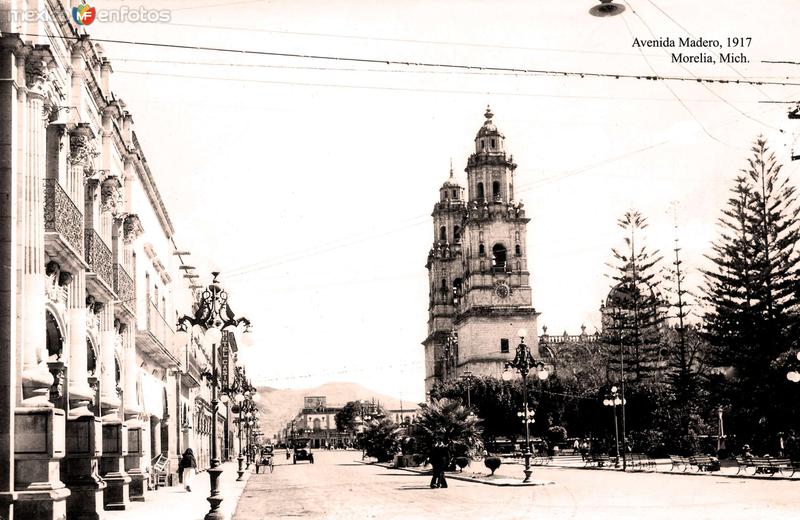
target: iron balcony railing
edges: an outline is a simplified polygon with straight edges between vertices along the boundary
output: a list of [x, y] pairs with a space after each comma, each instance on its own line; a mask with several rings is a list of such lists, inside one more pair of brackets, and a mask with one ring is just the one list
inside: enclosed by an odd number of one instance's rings
[[167, 320], [163, 316], [156, 305], [151, 300], [148, 304], [148, 330], [164, 349], [174, 355], [174, 330]]
[[110, 287], [113, 287], [113, 265], [112, 254], [110, 249], [96, 231], [92, 229], [85, 229], [85, 259], [89, 267], [89, 271], [98, 275], [98, 277]]
[[44, 215], [45, 231], [60, 233], [64, 238], [77, 253], [82, 255], [84, 251], [84, 242], [83, 233], [84, 219], [82, 213], [56, 179], [44, 179]]
[[121, 264], [115, 263], [113, 267], [113, 280], [114, 284], [113, 287], [121, 303], [131, 309], [135, 309], [135, 288], [132, 278]]

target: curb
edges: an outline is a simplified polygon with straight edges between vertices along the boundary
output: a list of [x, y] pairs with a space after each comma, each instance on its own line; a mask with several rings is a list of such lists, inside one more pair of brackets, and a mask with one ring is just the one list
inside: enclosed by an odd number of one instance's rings
[[[450, 479], [493, 486], [508, 487], [526, 487], [535, 486], [554, 485], [556, 482], [537, 480], [526, 483], [509, 478], [503, 480], [492, 481], [482, 480], [477, 477], [470, 477], [455, 473], [448, 473], [446, 478]], [[387, 469], [398, 470], [402, 470], [422, 475], [428, 474], [428, 470], [421, 470], [410, 468], [397, 468], [383, 463], [359, 461], [354, 461], [367, 465], [376, 465]]]

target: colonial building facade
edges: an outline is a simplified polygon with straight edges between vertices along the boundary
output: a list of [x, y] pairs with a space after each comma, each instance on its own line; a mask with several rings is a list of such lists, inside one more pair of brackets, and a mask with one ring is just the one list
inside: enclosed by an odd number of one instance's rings
[[468, 371], [477, 375], [500, 376], [506, 362], [513, 359], [518, 329], [527, 329], [529, 336], [526, 340], [531, 345], [537, 345], [536, 328], [537, 313], [532, 305], [532, 291], [527, 263], [527, 217], [522, 203], [516, 200], [514, 190], [516, 165], [506, 148], [505, 137], [494, 124], [492, 111], [487, 108], [484, 122], [474, 139], [474, 152], [469, 156], [465, 170], [467, 175], [466, 190], [455, 178], [451, 167], [450, 177], [440, 188], [439, 200], [433, 210], [433, 242], [426, 265], [429, 273], [429, 305], [428, 336], [423, 342], [425, 349], [425, 384], [427, 393], [435, 382], [456, 378]]
[[[70, 1], [46, 0], [35, 2], [0, 0], [0, 380], [0, 519], [102, 519], [104, 509], [124, 509], [131, 500], [144, 500], [156, 465], [175, 474], [179, 454], [188, 446], [204, 453], [216, 441], [223, 455], [231, 440], [224, 406], [220, 414], [217, 440], [208, 437], [210, 387], [200, 368], [209, 365], [210, 354], [194, 340], [188, 347], [173, 344], [177, 314], [190, 313], [201, 288], [181, 256], [176, 255], [175, 232], [125, 103], [111, 91], [112, 66], [98, 45], [69, 22]], [[35, 6], [47, 16], [18, 16]]]

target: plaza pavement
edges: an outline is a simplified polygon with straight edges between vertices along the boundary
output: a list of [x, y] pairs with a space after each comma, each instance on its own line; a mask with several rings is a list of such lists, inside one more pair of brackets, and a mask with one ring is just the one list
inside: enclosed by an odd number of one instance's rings
[[[430, 475], [387, 468], [379, 465], [362, 463], [358, 452], [317, 450], [314, 455], [316, 464], [300, 463], [293, 465], [279, 460], [273, 474], [252, 475], [236, 509], [233, 520], [262, 520], [266, 518], [350, 519], [423, 519], [455, 518], [459, 520], [496, 519], [508, 520], [538, 517], [551, 519], [654, 520], [682, 518], [688, 520], [763, 520], [800, 518], [800, 483], [791, 480], [758, 478], [730, 478], [712, 475], [697, 476], [668, 474], [660, 472], [630, 472], [578, 469], [573, 467], [535, 466], [533, 478], [555, 482], [551, 485], [528, 487], [495, 487], [449, 478], [449, 489], [430, 489]], [[522, 479], [522, 465], [504, 463], [498, 471], [501, 476]], [[478, 471], [483, 463], [474, 463], [463, 472]]]
[[[163, 487], [156, 490], [146, 492], [146, 498], [144, 502], [131, 502], [125, 511], [104, 511], [104, 520], [202, 520], [211, 507], [206, 499], [210, 493], [210, 481], [208, 473], [204, 471], [195, 475], [191, 492], [186, 492], [182, 484], [170, 487]], [[220, 508], [226, 519], [230, 519], [245, 485], [250, 472], [246, 472], [243, 481], [237, 482], [237, 462], [222, 463], [223, 472], [220, 477], [219, 482], [222, 495], [224, 499]]]

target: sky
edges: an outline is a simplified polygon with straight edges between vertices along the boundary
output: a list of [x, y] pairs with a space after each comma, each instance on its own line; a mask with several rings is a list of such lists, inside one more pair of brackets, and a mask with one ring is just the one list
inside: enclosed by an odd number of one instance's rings
[[[169, 23], [93, 23], [86, 31], [94, 37], [141, 43], [101, 43], [114, 69], [111, 86], [133, 112], [135, 129], [175, 227], [178, 247], [192, 252], [191, 261], [202, 275], [218, 269], [236, 313], [252, 319], [256, 344], [244, 354], [255, 383], [282, 388], [310, 387], [329, 381], [353, 381], [398, 398], [421, 401], [424, 397], [423, 340], [427, 333], [427, 254], [434, 237], [430, 215], [451, 163], [460, 181], [487, 104], [517, 164], [516, 194], [526, 204], [533, 303], [550, 334], [599, 329], [599, 307], [610, 287], [611, 248], [622, 244], [616, 219], [632, 208], [649, 218], [645, 244], [670, 258], [677, 230], [690, 285], [699, 286], [727, 193], [756, 136], [765, 135], [791, 178], [799, 171], [788, 159], [800, 133], [782, 101], [800, 99], [800, 65], [761, 63], [765, 60], [797, 62], [799, 11], [794, 0], [774, 1], [757, 6], [743, 0], [630, 0], [621, 16], [598, 18], [587, 14], [594, 2], [466, 1], [161, 1], [92, 1], [97, 9], [139, 8], [168, 10]], [[635, 48], [632, 41], [688, 37], [710, 39], [751, 38], [743, 52], [750, 63], [672, 63], [672, 52], [697, 53], [698, 49]], [[615, 75], [764, 80], [789, 85], [751, 85], [619, 78]], [[234, 50], [250, 53], [148, 46], [141, 42]], [[582, 73], [566, 75], [518, 72], [522, 69]], [[429, 67], [419, 63], [464, 65], [471, 68]]]

